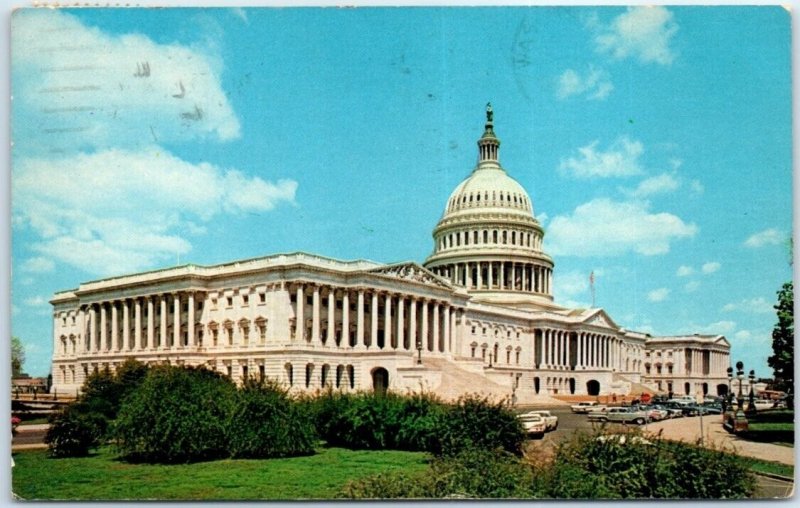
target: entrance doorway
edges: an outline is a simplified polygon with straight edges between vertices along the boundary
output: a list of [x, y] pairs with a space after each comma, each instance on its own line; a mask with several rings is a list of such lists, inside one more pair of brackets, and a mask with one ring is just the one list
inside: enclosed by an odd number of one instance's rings
[[586, 386], [588, 395], [592, 396], [596, 396], [599, 395], [600, 389], [600, 383], [596, 380], [591, 380], [586, 383]]
[[376, 395], [384, 395], [388, 389], [389, 383], [389, 373], [385, 368], [379, 367], [372, 370], [373, 389]]

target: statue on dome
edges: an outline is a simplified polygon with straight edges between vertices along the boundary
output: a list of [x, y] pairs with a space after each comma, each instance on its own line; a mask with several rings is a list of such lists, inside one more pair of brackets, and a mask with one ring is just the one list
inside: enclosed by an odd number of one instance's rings
[[487, 122], [489, 123], [493, 122], [493, 112], [492, 107], [490, 102], [488, 102], [486, 106], [486, 110]]

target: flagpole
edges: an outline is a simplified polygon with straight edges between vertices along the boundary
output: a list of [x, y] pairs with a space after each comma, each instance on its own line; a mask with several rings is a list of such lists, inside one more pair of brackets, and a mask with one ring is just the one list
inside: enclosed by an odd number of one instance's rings
[[595, 308], [595, 294], [594, 279], [594, 275], [593, 271], [592, 271], [589, 278], [590, 282], [591, 293], [592, 301], [592, 308]]

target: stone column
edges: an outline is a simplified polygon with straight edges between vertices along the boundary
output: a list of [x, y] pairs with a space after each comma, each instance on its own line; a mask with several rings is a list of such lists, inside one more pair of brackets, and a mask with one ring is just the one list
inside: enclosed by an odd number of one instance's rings
[[100, 307], [100, 341], [102, 345], [102, 350], [107, 351], [110, 349], [108, 341], [107, 324], [107, 317], [105, 304], [101, 302]]
[[511, 263], [511, 288], [512, 292], [517, 290], [517, 262], [516, 264], [513, 260]]
[[134, 340], [135, 344], [134, 347], [137, 351], [143, 349], [141, 327], [142, 329], [141, 314], [141, 299], [136, 297], [134, 305], [134, 327], [135, 331], [134, 336]]
[[493, 271], [494, 263], [492, 262], [487, 262], [487, 278], [488, 280], [487, 289], [491, 290], [494, 286], [494, 282]]
[[370, 321], [371, 325], [370, 343], [368, 347], [372, 347], [373, 348], [377, 347], [379, 310], [378, 312], [378, 295], [376, 291], [372, 291], [371, 296], [371, 317]]
[[295, 337], [295, 341], [303, 341], [305, 334], [305, 322], [304, 313], [305, 299], [304, 286], [298, 283], [296, 290], [296, 305], [295, 320], [296, 324]]
[[409, 314], [409, 347], [408, 349], [413, 351], [416, 347], [417, 337], [417, 303], [416, 298], [412, 297], [411, 296], [409, 304], [410, 305]]
[[449, 354], [450, 331], [451, 309], [449, 305], [443, 306], [444, 316], [444, 323], [442, 343], [440, 350], [441, 351]]
[[384, 316], [384, 348], [390, 348], [394, 349], [394, 346], [392, 344], [392, 294], [387, 293], [385, 297]]
[[428, 345], [429, 351], [434, 352], [438, 351], [439, 346], [440, 332], [440, 302], [433, 302], [432, 307], [433, 307], [432, 328], [432, 336], [431, 340]]
[[118, 351], [120, 350], [119, 337], [119, 327], [117, 309], [117, 305], [115, 301], [110, 302], [111, 308], [111, 345], [110, 350]]
[[160, 338], [159, 349], [164, 350], [167, 346], [167, 300], [166, 295], [161, 295], [160, 298], [161, 315], [160, 318]]
[[328, 291], [328, 320], [326, 340], [326, 345], [330, 347], [335, 346], [335, 329], [336, 325], [335, 316], [335, 289], [331, 287]]
[[89, 311], [90, 315], [90, 346], [89, 351], [99, 351], [100, 349], [98, 342], [97, 324], [97, 312], [94, 304], [92, 304]]
[[349, 313], [350, 311], [349, 300], [349, 290], [344, 290], [342, 297], [342, 336], [340, 344], [346, 347], [350, 347]]
[[195, 293], [190, 291], [188, 294], [188, 301], [187, 324], [188, 346], [197, 346], [197, 343], [195, 335]]
[[477, 277], [477, 289], [482, 289], [482, 264], [484, 263], [478, 262], [476, 263], [477, 267], [476, 273]]
[[472, 271], [470, 265], [470, 263], [465, 263], [465, 269], [466, 271], [465, 276], [466, 286], [469, 290], [470, 289], [472, 285]]
[[566, 366], [568, 370], [572, 370], [571, 353], [570, 343], [571, 341], [571, 336], [572, 332], [567, 331], [565, 334]]
[[424, 300], [421, 301], [422, 311], [421, 333], [420, 342], [424, 350], [427, 350], [428, 342], [428, 302]]
[[406, 350], [404, 343], [405, 339], [404, 335], [405, 317], [404, 313], [405, 309], [405, 299], [401, 294], [398, 298], [397, 323], [396, 340], [396, 345], [395, 349]]
[[131, 350], [132, 348], [130, 342], [130, 319], [129, 304], [128, 300], [124, 300], [122, 304], [123, 306], [123, 331], [122, 335], [123, 345], [122, 350]]
[[154, 316], [154, 301], [152, 296], [146, 297], [147, 301], [147, 346], [151, 349], [155, 349]]
[[176, 348], [181, 347], [181, 305], [180, 294], [176, 292], [173, 295], [173, 341], [172, 345], [173, 349]]
[[309, 342], [315, 345], [321, 343], [320, 330], [320, 289], [318, 285], [313, 285], [312, 302], [312, 335]]
[[448, 353], [453, 354], [457, 348], [456, 344], [457, 334], [457, 310], [451, 307], [450, 316], [450, 326], [449, 341], [447, 347]]
[[357, 319], [356, 342], [356, 348], [362, 348], [365, 346], [364, 337], [364, 290], [359, 288], [358, 292], [357, 307]]

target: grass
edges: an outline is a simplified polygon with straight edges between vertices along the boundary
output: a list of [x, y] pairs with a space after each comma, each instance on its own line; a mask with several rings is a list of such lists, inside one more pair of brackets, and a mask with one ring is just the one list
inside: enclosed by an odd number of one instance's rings
[[45, 450], [34, 450], [15, 453], [12, 481], [13, 491], [25, 500], [271, 500], [332, 499], [348, 481], [379, 473], [400, 470], [411, 473], [425, 470], [430, 457], [427, 453], [394, 451], [354, 451], [337, 448], [320, 448], [314, 456], [264, 460], [224, 460], [183, 465], [165, 465], [131, 464], [118, 460], [112, 448], [104, 447], [95, 455], [87, 458], [63, 459], [49, 459]]
[[787, 477], [794, 477], [794, 467], [791, 465], [751, 458], [742, 457], [742, 460], [746, 462], [751, 470], [758, 473], [765, 473], [774, 474]]
[[748, 431], [740, 435], [745, 439], [761, 442], [767, 442], [787, 446], [794, 446], [794, 410], [767, 410], [748, 416]]
[[44, 424], [48, 423], [48, 418], [46, 417], [38, 417], [33, 419], [25, 420], [21, 421], [20, 426], [31, 425], [40, 424]]

